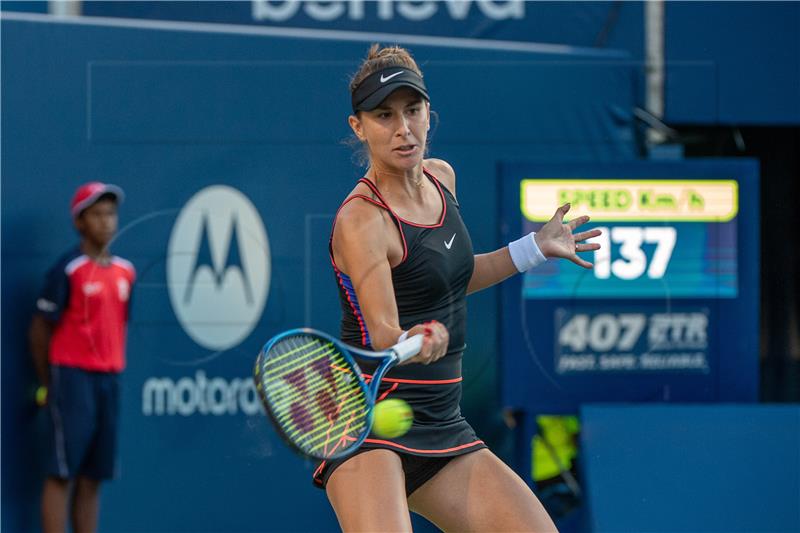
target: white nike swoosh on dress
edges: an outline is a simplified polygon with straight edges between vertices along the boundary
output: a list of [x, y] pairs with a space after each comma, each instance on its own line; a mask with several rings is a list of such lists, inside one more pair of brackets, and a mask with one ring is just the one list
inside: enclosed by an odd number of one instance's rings
[[456, 235], [455, 232], [449, 241], [444, 241], [445, 247], [449, 250], [451, 247], [453, 242]]
[[404, 71], [400, 71], [385, 77], [382, 74], [380, 78], [381, 83], [386, 83], [384, 82], [388, 81], [396, 76], [400, 75]]

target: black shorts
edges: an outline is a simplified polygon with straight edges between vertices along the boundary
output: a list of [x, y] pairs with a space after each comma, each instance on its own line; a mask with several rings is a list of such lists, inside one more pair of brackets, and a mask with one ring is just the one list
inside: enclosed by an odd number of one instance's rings
[[[415, 491], [439, 472], [455, 456], [439, 457], [427, 457], [392, 451], [400, 457], [405, 477], [406, 496], [408, 497]], [[342, 459], [327, 462], [315, 478], [315, 485], [325, 488], [330, 477], [335, 470], [357, 455], [380, 448], [361, 448], [353, 454]]]

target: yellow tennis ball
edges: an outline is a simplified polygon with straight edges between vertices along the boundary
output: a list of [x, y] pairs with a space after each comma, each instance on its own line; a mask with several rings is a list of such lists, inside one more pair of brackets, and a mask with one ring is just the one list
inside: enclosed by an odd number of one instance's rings
[[381, 437], [388, 438], [395, 438], [404, 435], [411, 427], [413, 420], [413, 412], [408, 403], [400, 399], [389, 399], [378, 402], [374, 408], [372, 429], [375, 434]]
[[48, 388], [45, 386], [39, 386], [35, 392], [35, 402], [37, 406], [41, 407], [47, 405], [48, 392]]

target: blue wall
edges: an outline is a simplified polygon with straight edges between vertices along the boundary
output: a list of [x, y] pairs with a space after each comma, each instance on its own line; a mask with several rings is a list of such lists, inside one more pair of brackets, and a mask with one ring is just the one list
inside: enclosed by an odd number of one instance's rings
[[799, 2], [667, 2], [665, 26], [667, 66], [665, 117], [670, 122], [693, 124], [724, 124], [728, 125], [759, 124], [800, 125], [800, 10]]
[[712, 531], [790, 533], [800, 529], [800, 406], [726, 405], [633, 406], [587, 405], [581, 409], [582, 466], [590, 509], [590, 530], [598, 532], [708, 532]]
[[[300, 28], [318, 30], [334, 30], [524, 42], [584, 48], [584, 52], [613, 49], [625, 50], [636, 66], [640, 89], [636, 101], [643, 104], [645, 45], [644, 2], [540, 2], [467, 0], [450, 4], [435, 1], [327, 2], [268, 2], [258, 0], [254, 2], [83, 2], [83, 14], [90, 16], [172, 20], [234, 24], [277, 29]], [[666, 105], [665, 120], [671, 123], [701, 125], [800, 125], [800, 4], [793, 2], [698, 2], [664, 2], [665, 16]], [[31, 10], [33, 3], [3, 2], [3, 11]]]
[[[2, 397], [3, 531], [35, 531], [41, 472], [38, 455], [43, 446], [45, 419], [31, 407], [29, 392], [34, 381], [24, 336], [44, 271], [76, 238], [66, 208], [76, 185], [95, 178], [121, 185], [127, 192], [115, 251], [135, 262], [139, 275], [128, 342], [129, 359], [122, 410], [121, 477], [105, 491], [100, 528], [104, 531], [249, 531], [254, 529], [313, 530], [336, 528], [323, 493], [310, 487], [311, 465], [290, 454], [271, 431], [247, 390], [235, 393], [232, 408], [217, 417], [183, 397], [185, 413], [158, 413], [146, 385], [156, 378], [198, 390], [214, 381], [231, 391], [245, 388], [255, 354], [266, 339], [280, 330], [304, 324], [335, 332], [339, 310], [325, 247], [332, 215], [362, 170], [353, 165], [351, 150], [340, 141], [349, 135], [347, 81], [370, 41], [330, 41], [24, 21], [3, 20], [2, 178]], [[497, 162], [556, 158], [592, 161], [635, 157], [631, 115], [635, 92], [634, 71], [619, 52], [589, 56], [416, 46], [412, 49], [425, 70], [438, 120], [431, 154], [451, 161], [459, 177], [458, 196], [477, 251], [497, 248]], [[268, 298], [254, 329], [235, 345], [217, 351], [200, 345], [179, 322], [169, 297], [168, 268], [177, 253], [170, 244], [179, 215], [197, 192], [218, 184], [236, 188], [252, 202], [268, 233], [271, 270]], [[509, 454], [510, 437], [499, 419], [496, 363], [498, 292], [487, 291], [469, 299], [470, 330], [464, 372], [465, 414], [501, 455]], [[211, 215], [212, 243], [223, 239], [230, 215], [221, 204], [221, 216]], [[292, 502], [301, 497], [308, 512], [297, 514]]]

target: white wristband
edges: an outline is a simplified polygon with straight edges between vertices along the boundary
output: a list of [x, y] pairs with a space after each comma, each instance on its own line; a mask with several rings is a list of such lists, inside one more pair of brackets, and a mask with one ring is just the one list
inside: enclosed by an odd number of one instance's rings
[[398, 337], [397, 344], [398, 344], [406, 340], [408, 336], [408, 331], [403, 331], [403, 333]]
[[543, 263], [547, 260], [541, 251], [534, 238], [535, 232], [531, 233], [515, 241], [510, 242], [508, 246], [512, 261], [519, 272], [524, 272], [533, 268]]

